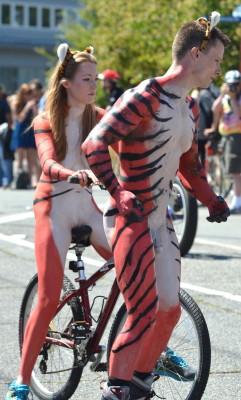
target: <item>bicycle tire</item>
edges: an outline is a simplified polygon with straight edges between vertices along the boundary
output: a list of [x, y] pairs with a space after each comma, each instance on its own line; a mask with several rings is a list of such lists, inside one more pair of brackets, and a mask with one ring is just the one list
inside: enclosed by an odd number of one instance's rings
[[[196, 303], [188, 293], [181, 289], [180, 292], [180, 300], [182, 312], [179, 321], [174, 330], [169, 341], [168, 346], [186, 361], [191, 366], [197, 370], [194, 381], [175, 380], [164, 373], [164, 376], [156, 375], [154, 368], [153, 372], [157, 378], [153, 383], [152, 388], [157, 395], [154, 397], [164, 398], [167, 400], [200, 400], [204, 392], [208, 380], [211, 360], [211, 350], [209, 334], [205, 320], [201, 311]], [[110, 351], [116, 336], [123, 325], [127, 315], [125, 304], [123, 304], [117, 313], [110, 331], [107, 350], [107, 358], [109, 359]], [[159, 360], [163, 359], [160, 356]]]
[[[31, 389], [39, 400], [67, 400], [73, 395], [79, 383], [82, 374], [83, 368], [77, 366], [77, 358], [74, 350], [69, 349], [51, 344], [47, 350], [48, 359], [46, 363], [47, 373], [43, 373], [43, 363], [41, 364], [43, 357], [42, 353], [45, 346], [43, 346], [35, 364], [31, 379]], [[77, 320], [83, 320], [83, 313], [79, 297], [74, 297], [65, 305], [53, 319], [49, 326], [49, 331], [48, 335], [55, 335], [56, 339], [61, 339], [62, 325], [66, 330], [66, 321], [70, 322], [72, 319]], [[36, 273], [29, 283], [25, 291], [20, 308], [19, 329], [19, 336], [20, 352], [22, 347], [24, 331], [30, 314], [36, 303], [38, 287], [38, 277]], [[61, 296], [65, 296], [65, 292], [75, 289], [68, 277], [64, 276], [63, 285]], [[74, 367], [65, 372], [55, 372], [61, 369], [65, 369]], [[52, 367], [51, 371], [47, 370]]]
[[179, 242], [181, 256], [187, 254], [191, 247], [195, 238], [197, 228], [198, 216], [198, 208], [196, 199], [184, 189], [179, 179], [175, 179], [173, 185], [172, 194], [169, 201], [169, 213], [172, 219], [174, 228]]
[[219, 156], [215, 155], [210, 158], [210, 159], [208, 163], [208, 180], [214, 191], [217, 195], [221, 195], [225, 199], [229, 194], [232, 188], [233, 183], [232, 180], [231, 176], [225, 173], [225, 169], [223, 160], [223, 156]]

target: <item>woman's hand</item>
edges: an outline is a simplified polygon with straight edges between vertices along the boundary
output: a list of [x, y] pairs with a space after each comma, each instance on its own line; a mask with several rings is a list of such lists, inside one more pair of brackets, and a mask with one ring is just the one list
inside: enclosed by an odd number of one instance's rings
[[91, 183], [95, 184], [99, 184], [100, 183], [98, 179], [96, 177], [91, 170], [79, 170], [75, 172], [70, 176], [77, 176], [79, 180], [80, 185], [83, 186], [90, 186], [88, 177], [92, 181]]

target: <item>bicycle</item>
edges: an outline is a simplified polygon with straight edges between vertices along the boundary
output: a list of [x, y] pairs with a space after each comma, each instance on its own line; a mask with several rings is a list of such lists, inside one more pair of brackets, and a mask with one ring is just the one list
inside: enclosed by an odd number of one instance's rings
[[[96, 293], [97, 283], [108, 273], [114, 270], [113, 258], [106, 262], [86, 279], [85, 268], [82, 255], [86, 247], [90, 246], [89, 237], [92, 229], [88, 226], [81, 226], [72, 229], [72, 245], [71, 249], [75, 250], [76, 260], [69, 261], [69, 268], [79, 276], [74, 280], [80, 285], [77, 289], [65, 274], [60, 300], [55, 316], [49, 325], [48, 332], [45, 341], [35, 364], [31, 380], [31, 389], [38, 399], [45, 400], [58, 400], [69, 399], [74, 393], [80, 382], [85, 391], [90, 389], [95, 391], [94, 382], [107, 378], [108, 358], [112, 344], [117, 333], [120, 329], [126, 316], [124, 304], [117, 313], [109, 333], [107, 349], [100, 343], [107, 329], [120, 293], [116, 280], [114, 277], [108, 296], [103, 296], [103, 288], [100, 293]], [[187, 381], [176, 374], [174, 379], [170, 376], [170, 358], [167, 350], [161, 354], [153, 371], [155, 378], [152, 385], [157, 397], [168, 399], [180, 399], [197, 400], [201, 398], [206, 386], [209, 374], [211, 354], [208, 328], [200, 309], [191, 296], [181, 289], [180, 298], [182, 313], [179, 321], [175, 328], [167, 347], [174, 351], [196, 370], [194, 381]], [[38, 277], [36, 273], [27, 286], [21, 303], [19, 323], [19, 341], [21, 350], [26, 323], [37, 301], [38, 283]], [[101, 306], [96, 310], [96, 299], [101, 299]], [[90, 369], [86, 370], [89, 363]]]
[[197, 228], [198, 218], [198, 208], [196, 199], [184, 189], [179, 179], [177, 177], [174, 181], [172, 190], [171, 195], [169, 201], [168, 208], [169, 214], [173, 222], [174, 227], [178, 240], [180, 248], [181, 255], [183, 256], [188, 253], [192, 245], [195, 238]]
[[225, 198], [228, 196], [232, 188], [232, 184], [233, 184], [231, 176], [225, 173], [224, 158], [222, 153], [218, 149], [218, 143], [214, 141], [209, 140], [206, 145], [206, 157], [205, 167], [209, 184], [210, 184], [215, 192]]

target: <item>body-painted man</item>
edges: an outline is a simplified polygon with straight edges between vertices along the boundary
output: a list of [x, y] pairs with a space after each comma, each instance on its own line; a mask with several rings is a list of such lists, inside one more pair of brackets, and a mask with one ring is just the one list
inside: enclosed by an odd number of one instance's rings
[[[220, 66], [224, 51], [231, 41], [215, 26], [219, 20], [219, 13], [212, 13], [211, 23], [204, 18], [184, 25], [175, 37], [172, 50], [174, 62], [164, 76], [146, 80], [135, 88], [126, 91], [109, 112], [93, 130], [82, 146], [90, 167], [98, 178], [108, 189], [110, 196], [104, 216], [105, 230], [114, 255], [118, 283], [124, 298], [128, 313], [126, 321], [112, 348], [109, 366], [109, 378], [103, 392], [103, 400], [126, 400], [130, 398], [129, 390], [131, 380], [149, 391], [149, 377], [156, 362], [167, 343], [180, 315], [179, 291], [180, 285], [180, 253], [177, 239], [170, 220], [166, 212], [173, 181], [177, 172], [187, 190], [209, 208], [209, 222], [226, 221], [229, 214], [228, 207], [224, 200], [216, 195], [208, 184], [205, 173], [198, 158], [196, 131], [199, 111], [196, 102], [188, 96], [189, 91], [196, 87], [208, 87], [211, 81], [222, 72]], [[108, 148], [113, 145], [117, 146], [120, 160], [120, 173], [118, 181], [112, 170]]]

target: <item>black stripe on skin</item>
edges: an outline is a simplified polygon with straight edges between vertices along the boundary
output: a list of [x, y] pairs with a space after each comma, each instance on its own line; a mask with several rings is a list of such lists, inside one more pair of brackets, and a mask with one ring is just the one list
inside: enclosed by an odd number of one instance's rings
[[139, 283], [136, 287], [133, 292], [129, 297], [128, 300], [131, 300], [135, 295], [142, 284], [144, 282], [146, 274], [151, 265], [155, 262], [155, 256], [149, 263], [146, 267], [143, 272]]
[[158, 118], [154, 112], [151, 105], [150, 101], [141, 94], [140, 93], [136, 93], [134, 96], [135, 100], [136, 100], [146, 105], [146, 106], [152, 117], [156, 120], [160, 122], [166, 122], [172, 119], [174, 117], [164, 118]]
[[73, 190], [72, 188], [70, 189], [69, 189], [63, 192], [56, 194], [44, 197], [39, 199], [40, 198], [36, 198], [33, 203], [34, 205], [40, 202], [48, 200], [54, 197], [56, 197], [67, 193]]
[[147, 229], [139, 235], [131, 246], [126, 256], [124, 265], [118, 278], [118, 281], [119, 283], [122, 278], [122, 276], [126, 269], [128, 264], [131, 265], [132, 259], [133, 248], [134, 248], [139, 240], [144, 236], [148, 234], [149, 234], [150, 230], [149, 228]]
[[165, 177], [161, 177], [154, 185], [145, 189], [137, 190], [132, 190], [132, 193], [136, 195], [142, 194], [145, 193], [151, 192], [161, 183], [164, 178]]
[[125, 177], [120, 174], [119, 175], [119, 180], [122, 182], [138, 182], [144, 180], [148, 177], [152, 176], [154, 174], [163, 167], [162, 166], [161, 164], [160, 166], [150, 169], [147, 171], [140, 174], [127, 177]]
[[158, 91], [167, 97], [171, 99], [180, 99], [181, 97], [174, 94], [175, 93], [170, 93], [164, 90], [163, 87], [159, 85], [159, 84], [155, 78], [151, 78], [153, 79], [150, 79], [150, 83], [154, 85]]
[[39, 148], [42, 144], [43, 142], [51, 140], [49, 138], [45, 138], [41, 140], [38, 144], [37, 148]]
[[47, 183], [54, 184], [60, 182], [60, 180], [48, 180], [50, 181], [41, 179], [38, 181], [41, 183]]
[[175, 242], [171, 241], [172, 244], [179, 250], [180, 250], [180, 248]]
[[109, 209], [104, 215], [104, 217], [108, 217], [116, 215], [119, 213], [118, 208], [112, 208], [114, 209]]
[[168, 102], [163, 99], [161, 99], [158, 95], [153, 89], [153, 88], [150, 87], [149, 89], [147, 86], [146, 91], [149, 93], [158, 100], [160, 104], [165, 105], [171, 109], [173, 110], [173, 108]]
[[138, 116], [142, 118], [143, 118], [143, 115], [141, 115], [138, 109], [133, 103], [129, 102], [126, 103], [126, 104], [130, 110]]
[[126, 223], [122, 228], [118, 230], [118, 234], [117, 232], [116, 238], [112, 246], [112, 253], [114, 253], [114, 250], [117, 243], [119, 239], [119, 238], [123, 232], [130, 224], [130, 222], [126, 222]]
[[170, 129], [162, 129], [162, 127], [159, 131], [151, 135], [141, 137], [135, 136], [134, 138], [130, 138], [130, 142], [132, 140], [135, 142], [140, 142], [151, 141], [149, 140], [154, 139], [160, 135], [160, 134], [170, 131]]
[[117, 111], [115, 113], [115, 111], [111, 113], [112, 118], [113, 117], [119, 122], [126, 124], [127, 125], [134, 126], [137, 124], [130, 122], [132, 121], [129, 121], [123, 117], [121, 113]]
[[131, 331], [137, 324], [140, 320], [142, 318], [145, 316], [154, 308], [158, 301], [158, 296], [156, 296], [154, 300], [149, 304], [143, 312], [139, 313], [138, 317], [133, 321], [133, 323], [129, 329], [125, 331], [121, 332], [121, 334], [124, 334]]
[[[191, 115], [189, 115], [191, 119], [195, 124], [196, 122], [199, 118], [199, 114], [195, 117], [194, 117]], [[194, 132], [193, 131], [193, 133], [194, 133]]]
[[168, 227], [167, 228], [167, 229], [170, 234], [176, 231], [172, 228]]
[[108, 154], [109, 156], [109, 151], [107, 150], [97, 150], [90, 153], [85, 155], [87, 159], [88, 158], [89, 158], [93, 156], [97, 156], [105, 154]]
[[150, 201], [153, 201], [160, 197], [163, 193], [164, 191], [164, 189], [158, 189], [159, 191], [159, 193], [149, 198], [142, 200], [142, 204], [144, 204]]
[[135, 339], [125, 344], [120, 346], [117, 349], [113, 350], [114, 349], [110, 350], [114, 353], [116, 353], [129, 346], [140, 340], [143, 335], [146, 331], [146, 330], [150, 328], [151, 326], [155, 321], [155, 318], [154, 320], [149, 322], [146, 326], [139, 334]]
[[106, 159], [106, 160], [99, 162], [97, 162], [93, 164], [91, 164], [91, 168], [98, 166], [104, 165], [108, 163], [109, 163], [109, 159]]
[[181, 263], [180, 259], [175, 259], [175, 261], [177, 261], [180, 265]]
[[51, 178], [51, 171], [54, 165], [58, 163], [55, 161], [53, 162], [52, 163], [49, 167], [48, 172], [48, 174]]
[[148, 294], [153, 288], [154, 286], [155, 288], [156, 282], [156, 277], [153, 282], [151, 284], [147, 289], [143, 295], [139, 298], [135, 305], [128, 313], [128, 314], [132, 314], [136, 311], [138, 307], [143, 301]]
[[147, 247], [148, 248], [144, 250], [139, 258], [137, 265], [131, 277], [130, 278], [128, 283], [123, 290], [123, 294], [128, 290], [135, 280], [137, 276], [139, 273], [140, 268], [143, 260], [146, 254], [151, 250], [153, 250], [153, 243], [151, 243], [151, 245]]
[[42, 152], [39, 158], [39, 160], [42, 158], [43, 154], [49, 151], [50, 150], [52, 150], [52, 146], [51, 148], [49, 148]]
[[147, 151], [142, 153], [134, 153], [126, 152], [128, 153], [121, 152], [119, 153], [119, 157], [120, 161], [125, 160], [132, 161], [136, 161], [141, 160], [147, 158], [152, 154], [160, 149], [167, 144], [172, 137], [171, 135], [170, 137], [158, 145]]
[[[99, 140], [100, 142], [104, 142], [108, 143], [108, 145], [112, 144], [115, 140], [123, 140], [127, 137], [125, 135], [116, 130], [111, 126], [108, 124], [104, 122], [100, 122], [98, 126], [105, 132], [112, 133], [112, 135], [109, 135], [109, 139], [105, 134], [105, 137], [102, 136], [95, 137], [94, 140]], [[117, 139], [113, 139], [113, 135], [117, 137]], [[92, 139], [91, 137], [90, 135], [90, 139]], [[101, 133], [99, 134], [101, 135]]]
[[[113, 170], [109, 168], [110, 169], [107, 169], [103, 171], [99, 174], [98, 175], [97, 177], [99, 178], [103, 178], [111, 172], [112, 174], [113, 172]], [[89, 163], [90, 168], [92, 168], [94, 164], [96, 166], [101, 165], [101, 162], [100, 164], [98, 163], [93, 164]]]
[[151, 168], [155, 166], [157, 163], [158, 165], [159, 160], [160, 162], [162, 158], [166, 156], [166, 153], [165, 153], [162, 155], [156, 160], [148, 164], [141, 166], [135, 167], [131, 167], [130, 170], [141, 170]]
[[47, 133], [52, 133], [52, 130], [50, 129], [44, 129], [46, 130], [42, 129], [36, 129], [38, 130], [34, 130], [34, 134]]
[[195, 102], [194, 98], [191, 98], [191, 101], [189, 103], [189, 109], [191, 109], [195, 106], [196, 100]]

